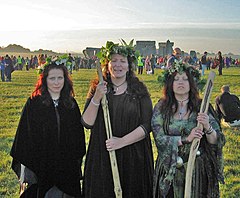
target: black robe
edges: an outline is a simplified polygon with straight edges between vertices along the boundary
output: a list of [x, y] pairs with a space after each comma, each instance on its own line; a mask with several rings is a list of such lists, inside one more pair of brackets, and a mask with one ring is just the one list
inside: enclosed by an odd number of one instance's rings
[[[58, 107], [55, 108], [53, 103], [48, 106], [43, 104], [41, 96], [39, 96], [32, 99], [29, 98], [24, 107], [11, 151], [11, 155], [13, 158], [12, 168], [19, 177], [19, 166], [22, 164], [32, 171], [37, 176], [37, 185], [31, 185], [39, 194], [33, 197], [44, 197], [44, 195], [49, 189], [55, 185], [62, 191], [72, 196], [79, 197], [81, 196], [80, 180], [81, 176], [81, 165], [82, 159], [86, 151], [85, 146], [85, 141], [84, 130], [81, 121], [81, 113], [75, 99], [73, 99], [74, 104], [74, 108], [66, 108], [60, 98]], [[26, 193], [25, 197], [31, 197], [26, 194], [34, 190], [30, 188], [22, 194]], [[58, 130], [58, 120], [60, 120], [60, 130]], [[59, 119], [57, 119], [57, 114], [59, 115]]]
[[240, 120], [240, 102], [239, 98], [235, 95], [228, 92], [225, 92], [216, 98], [215, 105], [216, 110], [219, 120], [221, 120], [221, 118], [224, 118], [225, 122], [232, 122], [235, 120]]
[[[148, 198], [152, 197], [153, 169], [153, 156], [150, 137], [149, 132], [150, 134], [151, 128], [150, 124], [152, 113], [152, 105], [150, 97], [146, 95], [142, 97], [127, 92], [120, 95], [114, 95], [111, 93], [107, 94], [112, 130], [113, 136], [118, 137], [122, 137], [141, 125], [144, 129], [146, 133], [145, 139], [117, 150], [116, 151], [116, 155], [119, 172], [123, 198]], [[100, 105], [95, 123], [92, 127], [86, 125], [83, 120], [84, 125], [91, 128], [91, 134], [85, 163], [83, 189], [85, 198], [115, 198], [113, 181], [108, 151], [107, 151], [105, 142], [107, 138], [106, 135], [102, 108]], [[89, 99], [86, 104], [86, 108], [91, 100]]]

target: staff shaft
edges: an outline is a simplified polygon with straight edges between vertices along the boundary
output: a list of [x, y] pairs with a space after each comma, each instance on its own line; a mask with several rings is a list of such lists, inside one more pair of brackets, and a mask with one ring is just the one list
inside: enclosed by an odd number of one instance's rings
[[[121, 187], [119, 174], [115, 151], [109, 151], [110, 162], [111, 166], [112, 173], [114, 185], [114, 190], [116, 198], [122, 198], [122, 191]], [[106, 130], [106, 134], [108, 139], [112, 137], [112, 131], [110, 117], [108, 105], [108, 101], [107, 100], [106, 95], [104, 95], [101, 101], [104, 117], [105, 126]], [[97, 67], [99, 80], [99, 83], [103, 83], [103, 78], [101, 69], [99, 63], [97, 63]]]
[[[185, 184], [185, 191], [184, 198], [191, 198], [191, 193], [192, 179], [193, 171], [195, 163], [196, 156], [200, 142], [200, 139], [198, 138], [194, 138], [191, 145], [189, 157], [187, 165], [186, 175]], [[209, 105], [209, 103], [213, 86], [213, 81], [215, 77], [215, 74], [212, 70], [209, 74], [208, 79], [204, 93], [203, 99], [201, 104], [200, 113], [207, 113]], [[197, 127], [203, 130], [203, 125], [198, 122]]]

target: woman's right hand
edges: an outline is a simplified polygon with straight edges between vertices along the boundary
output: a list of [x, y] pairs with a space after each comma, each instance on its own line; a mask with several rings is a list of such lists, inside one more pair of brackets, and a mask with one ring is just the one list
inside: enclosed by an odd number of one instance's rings
[[191, 132], [187, 138], [188, 141], [191, 142], [192, 142], [194, 138], [197, 138], [201, 139], [204, 133], [202, 130], [196, 127], [192, 129]]
[[93, 99], [95, 103], [100, 103], [100, 102], [102, 98], [107, 92], [107, 83], [105, 80], [103, 83], [99, 83], [96, 88], [95, 95], [94, 93]]

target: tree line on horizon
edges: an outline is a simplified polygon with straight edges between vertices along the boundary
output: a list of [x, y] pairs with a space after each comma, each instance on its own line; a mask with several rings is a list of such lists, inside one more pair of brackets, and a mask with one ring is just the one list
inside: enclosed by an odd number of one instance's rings
[[[51, 50], [42, 49], [31, 51], [31, 50], [20, 45], [14, 44], [10, 44], [6, 47], [1, 47], [0, 45], [0, 52], [3, 53], [32, 53], [43, 54], [47, 54], [60, 55], [65, 53], [61, 53], [55, 52]], [[230, 52], [228, 54], [224, 54], [226, 57], [226, 55], [229, 56], [239, 56], [235, 54], [234, 54]], [[209, 53], [208, 51], [208, 55], [213, 56], [216, 54], [214, 53]], [[195, 52], [199, 55], [201, 54], [199, 52]], [[78, 54], [82, 54], [80, 53], [75, 53]], [[75, 54], [74, 51], [73, 54]]]
[[15, 44], [10, 44], [6, 47], [0, 47], [0, 52], [7, 52], [5, 53], [9, 52], [24, 53], [45, 53], [43, 54], [47, 53], [51, 53], [60, 54], [51, 50], [45, 50], [41, 49], [33, 51], [29, 50], [31, 49], [25, 48], [23, 46]]

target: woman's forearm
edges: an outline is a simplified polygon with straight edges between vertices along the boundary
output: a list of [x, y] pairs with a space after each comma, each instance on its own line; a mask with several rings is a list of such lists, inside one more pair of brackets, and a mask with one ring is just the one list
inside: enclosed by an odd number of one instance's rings
[[91, 101], [88, 106], [84, 113], [83, 112], [82, 118], [84, 122], [90, 126], [93, 126], [95, 122], [97, 115], [100, 104], [100, 102], [95, 101], [92, 97]]
[[122, 138], [124, 145], [125, 146], [130, 145], [139, 141], [145, 138], [145, 133], [144, 129], [140, 126], [138, 127], [128, 134], [122, 137]]

